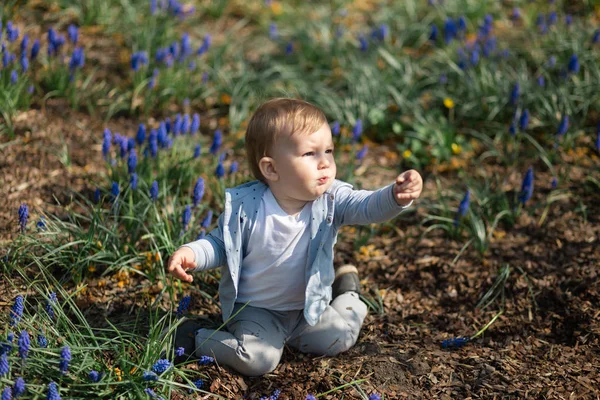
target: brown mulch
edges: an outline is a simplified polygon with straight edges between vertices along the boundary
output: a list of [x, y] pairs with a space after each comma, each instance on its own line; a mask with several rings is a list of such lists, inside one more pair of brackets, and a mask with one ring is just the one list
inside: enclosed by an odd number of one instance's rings
[[[582, 189], [581, 178], [587, 169], [572, 168], [571, 198], [553, 203], [543, 224], [539, 225], [542, 209], [531, 216], [523, 215], [513, 228], [500, 226], [487, 253], [480, 255], [471, 249], [453, 263], [464, 242], [456, 242], [435, 231], [420, 239], [426, 210], [421, 207], [382, 227], [380, 234], [367, 240], [364, 247], [355, 246], [357, 235], [368, 233], [367, 228], [345, 229], [338, 240], [336, 262], [355, 262], [360, 269], [364, 296], [383, 298], [384, 313], [370, 312], [355, 348], [335, 358], [317, 358], [286, 350], [281, 364], [273, 373], [261, 378], [244, 378], [224, 366], [213, 365], [201, 370], [209, 376], [210, 391], [228, 398], [257, 398], [282, 389], [281, 399], [303, 399], [307, 393], [319, 394], [356, 380], [367, 394], [377, 392], [391, 399], [410, 398], [430, 399], [507, 398], [584, 399], [600, 398], [600, 288], [599, 284], [600, 246], [600, 225], [598, 195]], [[22, 202], [29, 204], [33, 216], [40, 209], [61, 213], [58, 204], [68, 205], [74, 192], [89, 196], [105, 172], [101, 155], [102, 123], [83, 114], [50, 104], [46, 111], [30, 110], [16, 118], [17, 136], [12, 142], [6, 137], [0, 138], [0, 175], [6, 195], [0, 197], [0, 250], [17, 236], [17, 209]], [[129, 290], [121, 289], [114, 280], [93, 278], [85, 294], [78, 298], [80, 306], [91, 321], [100, 325], [105, 318], [119, 323], [142, 311], [148, 297], [159, 292], [158, 284], [132, 277]], [[478, 299], [490, 288], [501, 266], [509, 264], [512, 270], [505, 286], [505, 311], [483, 335], [459, 350], [442, 350], [440, 341], [457, 336], [472, 336], [499, 311], [499, 303], [484, 311], [475, 309]], [[382, 156], [389, 148], [370, 148], [367, 167], [359, 178], [365, 188], [381, 186], [395, 177], [397, 162]], [[218, 321], [218, 309], [213, 302], [196, 297], [192, 312], [206, 314]], [[532, 202], [540, 202], [548, 194], [551, 177], [536, 172], [537, 188]], [[9, 300], [25, 288], [0, 279], [1, 298]], [[506, 174], [514, 190], [519, 188], [521, 175], [492, 165], [487, 172]], [[361, 397], [356, 389], [347, 387], [323, 397], [332, 399]], [[136, 128], [126, 120], [115, 120], [109, 128], [132, 135]], [[428, 179], [422, 203], [437, 198], [435, 183]], [[444, 185], [461, 185], [451, 171], [443, 176]]]

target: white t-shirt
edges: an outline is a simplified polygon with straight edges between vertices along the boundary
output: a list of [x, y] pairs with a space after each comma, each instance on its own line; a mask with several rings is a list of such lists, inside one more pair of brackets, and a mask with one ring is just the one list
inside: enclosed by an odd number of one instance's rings
[[242, 262], [237, 301], [243, 303], [250, 301], [249, 305], [276, 311], [303, 310], [305, 303], [305, 270], [307, 261], [310, 235], [311, 202], [307, 203], [300, 213], [295, 216], [288, 215], [280, 206], [269, 188], [262, 197], [254, 227], [250, 234], [247, 250]]

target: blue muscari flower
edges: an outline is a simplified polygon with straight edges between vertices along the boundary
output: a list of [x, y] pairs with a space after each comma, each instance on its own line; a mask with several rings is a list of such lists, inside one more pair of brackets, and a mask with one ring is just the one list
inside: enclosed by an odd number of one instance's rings
[[271, 23], [269, 27], [269, 36], [271, 40], [277, 40], [279, 36], [278, 35], [277, 25], [275, 23]]
[[181, 47], [181, 48], [180, 60], [182, 60], [192, 53], [191, 44], [189, 34], [185, 33], [182, 36], [180, 43]]
[[208, 34], [204, 36], [203, 42], [202, 44], [197, 51], [197, 55], [201, 55], [207, 52], [210, 47], [212, 39], [210, 35], [209, 36]]
[[573, 54], [570, 58], [569, 62], [568, 63], [568, 72], [573, 73], [578, 73], [580, 68], [579, 61], [577, 55]]
[[166, 117], [164, 121], [164, 123], [165, 129], [167, 134], [172, 132], [172, 128], [171, 119], [170, 117]]
[[139, 178], [137, 173], [133, 172], [135, 173], [131, 174], [130, 181], [130, 185], [132, 189], [133, 190], [137, 190]]
[[517, 130], [516, 127], [514, 120], [509, 127], [509, 132], [511, 135], [512, 136], [516, 135]]
[[149, 148], [151, 157], [154, 158], [157, 156], [158, 150], [158, 141], [157, 134], [156, 130], [152, 130], [150, 134], [149, 141]]
[[189, 223], [191, 219], [191, 207], [188, 205], [187, 204], [182, 215], [182, 222], [183, 230], [186, 231], [188, 227]]
[[360, 139], [363, 130], [362, 121], [361, 119], [357, 119], [355, 126], [354, 126], [352, 131], [353, 133], [353, 141], [356, 142]]
[[12, 390], [10, 387], [6, 387], [3, 391], [1, 396], [1, 400], [12, 400], [13, 398], [12, 394]]
[[96, 188], [95, 192], [94, 193], [94, 199], [93, 199], [96, 204], [100, 202], [101, 196], [101, 192], [99, 188]]
[[447, 45], [449, 43], [456, 37], [457, 33], [457, 27], [455, 21], [450, 18], [447, 18], [444, 24], [444, 39]]
[[29, 41], [29, 36], [26, 34], [25, 34], [22, 39], [21, 43], [20, 44], [20, 50], [22, 54], [26, 53], [27, 48]]
[[3, 53], [2, 60], [4, 69], [5, 68], [7, 68], [11, 60], [11, 56], [9, 51], [7, 50], [9, 49], [5, 49]]
[[24, 329], [19, 336], [18, 342], [19, 354], [19, 355], [22, 359], [26, 359], [28, 355], [30, 347], [30, 338], [28, 332]]
[[491, 37], [487, 37], [484, 43], [483, 48], [483, 53], [484, 57], [489, 57], [493, 52], [496, 48], [497, 44], [497, 40], [496, 37], [492, 36]]
[[155, 179], [152, 184], [150, 190], [150, 198], [154, 201], [156, 201], [158, 199], [159, 191], [158, 183]]
[[224, 177], [225, 173], [225, 169], [222, 163], [223, 162], [219, 162], [217, 166], [215, 171], [215, 175], [217, 178], [221, 178]]
[[164, 373], [166, 371], [170, 368], [172, 367], [172, 363], [167, 359], [159, 359], [152, 367], [152, 369], [155, 373], [160, 374]]
[[567, 132], [569, 124], [569, 117], [568, 115], [564, 115], [562, 118], [557, 131], [557, 135], [560, 136], [564, 135]]
[[600, 40], [600, 29], [596, 29], [594, 32], [592, 39], [592, 43], [597, 44]]
[[48, 386], [48, 391], [46, 400], [61, 400], [58, 387], [55, 382], [50, 382]]
[[203, 387], [204, 383], [205, 382], [201, 379], [199, 379], [195, 381], [194, 380], [193, 385], [196, 386], [194, 387], [199, 389]]
[[[54, 319], [55, 315], [54, 309], [53, 306], [58, 301], [57, 296], [55, 292], [51, 292], [49, 296], [49, 298], [46, 304], [45, 309], [50, 319]], [[117, 184], [117, 188], [118, 190], [118, 186]]]
[[335, 120], [331, 126], [331, 131], [333, 136], [338, 136], [340, 133], [340, 125], [339, 121]]
[[119, 143], [120, 147], [120, 155], [121, 159], [124, 159], [128, 152], [129, 148], [129, 142], [127, 137], [121, 137], [121, 139]]
[[28, 60], [26, 55], [24, 53], [20, 58], [21, 72], [24, 73], [28, 70], [29, 64], [29, 60]]
[[72, 358], [71, 353], [69, 346], [64, 346], [61, 351], [61, 360], [59, 364], [59, 368], [62, 374], [66, 374], [68, 370], [69, 366], [69, 362], [70, 362]]
[[158, 380], [158, 376], [156, 373], [149, 371], [144, 371], [143, 375], [142, 377], [144, 381], [156, 381]]
[[433, 24], [432, 26], [431, 24], [429, 39], [430, 41], [435, 42], [437, 39], [439, 31], [437, 25]]
[[445, 74], [441, 74], [439, 80], [440, 83], [442, 84], [446, 84], [448, 81], [447, 75]]
[[465, 32], [467, 29], [467, 24], [466, 19], [464, 16], [460, 16], [457, 21], [457, 28], [459, 32]]
[[526, 130], [527, 127], [529, 122], [529, 113], [528, 109], [524, 109], [522, 113], [519, 120], [519, 129], [522, 131]]
[[19, 224], [21, 232], [25, 231], [29, 216], [28, 206], [24, 203], [22, 204], [21, 204], [18, 210], [18, 216]]
[[114, 198], [118, 197], [120, 193], [119, 184], [116, 182], [112, 182], [111, 193]]
[[543, 87], [545, 86], [545, 80], [544, 76], [540, 75], [537, 80], [538, 86]]
[[534, 185], [534, 175], [532, 167], [529, 167], [527, 172], [522, 183], [521, 192], [519, 197], [519, 201], [524, 205], [532, 196]]
[[148, 63], [148, 56], [147, 52], [143, 51], [140, 51], [132, 53], [130, 62], [132, 70], [136, 72], [139, 71], [140, 67], [143, 65], [147, 65]]
[[214, 358], [209, 356], [201, 356], [199, 360], [198, 361], [198, 365], [207, 365], [213, 362], [214, 362]]
[[556, 58], [555, 56], [551, 56], [548, 61], [548, 64], [550, 68], [553, 68], [556, 64]]
[[375, 393], [374, 393], [369, 396], [368, 400], [381, 400], [381, 396], [379, 394]]
[[36, 226], [38, 229], [38, 231], [46, 231], [47, 228], [46, 223], [45, 217], [42, 215], [36, 224]]
[[147, 388], [144, 390], [146, 394], [147, 394], [153, 399], [157, 399], [158, 397], [158, 396], [151, 388]]
[[213, 155], [217, 153], [220, 148], [222, 144], [222, 135], [221, 131], [217, 129], [214, 134], [214, 136], [212, 144], [210, 148], [210, 153], [213, 154]]
[[133, 137], [129, 137], [128, 139], [127, 137], [127, 149], [128, 151], [132, 151], [135, 147], [135, 145], [136, 143], [134, 138]]
[[88, 377], [91, 382], [95, 383], [99, 382], [101, 376], [100, 375], [98, 371], [93, 370], [89, 372]]
[[39, 53], [40, 48], [40, 44], [39, 39], [36, 39], [33, 44], [30, 51], [30, 57], [31, 61], [34, 61]]
[[211, 210], [209, 210], [206, 216], [201, 223], [201, 226], [204, 228], [209, 228], [210, 225], [212, 221], [213, 213]]
[[202, 83], [206, 84], [208, 82], [209, 78], [209, 73], [205, 71], [202, 76]]
[[38, 346], [41, 348], [47, 348], [48, 344], [47, 338], [42, 334], [40, 332], [37, 337]]
[[111, 140], [110, 136], [106, 136], [105, 134], [103, 141], [102, 148], [102, 154], [105, 160], [108, 160], [108, 158], [111, 146]]
[[519, 98], [520, 94], [520, 86], [518, 82], [516, 83], [515, 83], [511, 91], [510, 98], [510, 103], [511, 105], [515, 105], [517, 102]]
[[[24, 310], [24, 298], [22, 295], [18, 295], [15, 299], [15, 303], [14, 303], [10, 313], [10, 321], [9, 326], [13, 327], [17, 326], [19, 322], [22, 317]], [[21, 208], [19, 210], [19, 218], [21, 221]], [[24, 204], [20, 207], [26, 207]]]
[[19, 35], [19, 30], [17, 26], [13, 27], [12, 22], [8, 20], [6, 28], [7, 34], [7, 38], [9, 42], [13, 42], [17, 40]]
[[0, 355], [0, 377], [5, 376], [3, 375], [8, 375], [10, 371], [10, 364], [8, 358], [7, 352], [5, 352]]
[[565, 23], [568, 27], [569, 26], [572, 24], [572, 15], [568, 14], [565, 17]]
[[554, 176], [551, 182], [551, 187], [552, 189], [556, 189], [556, 188], [558, 184], [556, 176], [555, 178]]
[[181, 301], [179, 302], [178, 307], [176, 313], [180, 319], [183, 315], [188, 309], [190, 305], [191, 301], [191, 296], [188, 295], [183, 297]]
[[366, 39], [363, 35], [361, 35], [358, 37], [359, 43], [359, 47], [360, 51], [365, 52], [368, 50], [368, 43]]
[[79, 47], [74, 49], [69, 65], [69, 67], [72, 73], [76, 68], [78, 68], [83, 67], [85, 62], [85, 57], [83, 48]]
[[196, 236], [196, 241], [202, 239], [206, 236], [206, 231], [203, 229], [201, 229], [201, 230], [197, 237]]
[[474, 49], [471, 54], [471, 60], [470, 60], [472, 65], [475, 66], [478, 64], [479, 58], [479, 51], [475, 49]]
[[175, 349], [175, 356], [180, 357], [184, 355], [185, 351], [186, 350], [182, 347], [179, 347]]
[[151, 15], [154, 15], [156, 13], [157, 5], [157, 0], [150, 0], [150, 11]]
[[366, 155], [368, 151], [368, 146], [365, 144], [362, 148], [362, 149], [357, 152], [356, 157], [357, 160], [363, 160]]
[[237, 172], [239, 167], [239, 163], [236, 161], [234, 161], [230, 166], [229, 174], [233, 174]]
[[513, 20], [517, 20], [521, 18], [521, 16], [520, 9], [516, 7], [514, 8], [513, 9], [510, 18]]
[[29, 86], [27, 90], [28, 94], [33, 94], [34, 90], [34, 86], [33, 85], [29, 85]]
[[443, 340], [441, 345], [443, 349], [450, 348], [459, 348], [464, 346], [469, 340], [469, 338], [465, 337], [457, 337], [455, 338], [454, 338]]
[[193, 157], [196, 158], [200, 157], [201, 153], [201, 145], [199, 144], [197, 144], [194, 149], [194, 153]]
[[140, 124], [136, 135], [136, 140], [138, 144], [138, 145], [142, 145], [144, 142], [146, 138], [146, 129], [144, 124]]
[[181, 133], [184, 134], [188, 134], [190, 130], [190, 124], [191, 124], [189, 115], [187, 114], [186, 113], [183, 117], [181, 127]]
[[131, 149], [130, 153], [129, 154], [127, 165], [128, 165], [128, 173], [130, 174], [134, 173], [137, 166], [137, 155], [135, 149]]
[[464, 196], [459, 205], [457, 213], [454, 222], [454, 226], [458, 226], [461, 217], [463, 217], [467, 214], [470, 204], [470, 190], [467, 190]]
[[25, 380], [21, 377], [17, 377], [14, 384], [13, 390], [13, 394], [15, 398], [20, 396], [24, 394], [26, 389]]
[[79, 36], [79, 32], [77, 27], [74, 25], [72, 24], [68, 26], [67, 31], [69, 40], [74, 44], [77, 44]]
[[172, 131], [174, 136], [178, 136], [181, 132], [182, 124], [182, 119], [180, 113], [176, 114], [174, 121], [173, 120]]
[[195, 135], [199, 130], [200, 126], [200, 117], [198, 113], [195, 113], [192, 118], [192, 120], [190, 128], [190, 133], [191, 135]]
[[18, 80], [18, 74], [16, 70], [11, 71], [10, 80], [12, 84], [16, 84]]
[[547, 24], [550, 26], [554, 25], [557, 21], [558, 17], [556, 12], [554, 11], [552, 12], [550, 12], [547, 17]]
[[317, 400], [315, 396], [311, 394], [308, 394], [305, 399], [306, 400]]
[[285, 47], [285, 53], [286, 55], [290, 55], [293, 54], [294, 48], [293, 42], [292, 41], [288, 41]]

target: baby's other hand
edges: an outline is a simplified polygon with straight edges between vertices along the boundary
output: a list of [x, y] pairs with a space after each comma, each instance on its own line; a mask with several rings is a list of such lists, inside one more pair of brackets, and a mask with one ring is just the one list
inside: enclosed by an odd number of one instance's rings
[[168, 261], [167, 271], [176, 278], [186, 282], [193, 282], [193, 276], [187, 273], [186, 270], [196, 268], [195, 255], [192, 249], [184, 246], [180, 248], [172, 254]]
[[396, 182], [394, 186], [394, 197], [397, 203], [402, 206], [405, 206], [414, 200], [419, 198], [423, 187], [423, 181], [421, 175], [415, 170], [408, 170], [399, 175], [396, 179]]

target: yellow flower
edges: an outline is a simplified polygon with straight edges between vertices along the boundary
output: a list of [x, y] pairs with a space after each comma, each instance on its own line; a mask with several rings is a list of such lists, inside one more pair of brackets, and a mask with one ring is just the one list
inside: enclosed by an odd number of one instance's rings
[[118, 282], [117, 285], [119, 288], [123, 288], [125, 285], [125, 281], [122, 280]]
[[451, 146], [453, 154], [457, 155], [461, 153], [462, 151], [462, 150], [461, 146], [453, 142]]
[[103, 247], [103, 245], [101, 241], [97, 241], [97, 242], [96, 244], [98, 248], [102, 249]]
[[278, 2], [272, 2], [271, 7], [272, 12], [276, 15], [279, 15], [283, 12], [281, 4]]
[[402, 154], [404, 159], [411, 157], [412, 153], [411, 150], [407, 149], [408, 150], [405, 150]]
[[115, 367], [114, 370], [114, 372], [116, 376], [118, 381], [122, 381], [122, 371], [117, 367]]
[[94, 265], [90, 265], [88, 268], [88, 270], [91, 274], [92, 273], [96, 271], [96, 267]]
[[227, 105], [231, 104], [231, 96], [230, 96], [227, 94], [222, 94], [221, 97], [221, 101], [222, 103]]
[[445, 107], [449, 109], [450, 109], [454, 108], [455, 104], [453, 100], [449, 98], [445, 98], [443, 101]]

